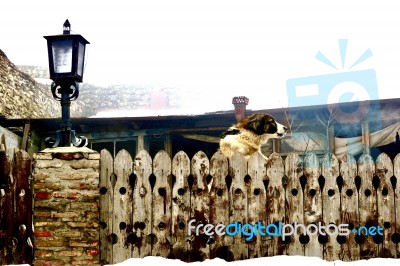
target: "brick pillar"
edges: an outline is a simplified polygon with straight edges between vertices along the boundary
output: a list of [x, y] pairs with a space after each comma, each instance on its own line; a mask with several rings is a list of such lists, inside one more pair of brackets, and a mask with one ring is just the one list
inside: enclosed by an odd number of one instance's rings
[[46, 266], [67, 265], [100, 265], [99, 228], [99, 175], [100, 155], [96, 152], [86, 148], [64, 147], [47, 149], [33, 155], [34, 201], [33, 221], [34, 227], [34, 265]]

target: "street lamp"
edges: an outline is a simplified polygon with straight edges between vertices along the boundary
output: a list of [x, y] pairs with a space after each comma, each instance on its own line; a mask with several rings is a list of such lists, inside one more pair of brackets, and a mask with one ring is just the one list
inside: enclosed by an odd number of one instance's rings
[[85, 53], [85, 46], [90, 43], [79, 34], [70, 34], [71, 25], [67, 19], [63, 25], [63, 35], [43, 36], [47, 41], [50, 77], [53, 81], [51, 89], [54, 99], [61, 102], [62, 114], [62, 119], [61, 130], [57, 131], [55, 140], [49, 137], [45, 139], [46, 146], [51, 147], [67, 147], [72, 146], [82, 147], [87, 145], [87, 138], [83, 136], [76, 137], [74, 130], [71, 130], [70, 113], [70, 107], [71, 101], [76, 100], [79, 94], [79, 89], [78, 82], [83, 82], [83, 77]]

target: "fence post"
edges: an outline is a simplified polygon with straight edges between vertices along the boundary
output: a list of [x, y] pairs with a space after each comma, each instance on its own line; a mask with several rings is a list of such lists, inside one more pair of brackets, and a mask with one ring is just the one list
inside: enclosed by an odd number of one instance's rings
[[35, 242], [34, 265], [62, 265], [77, 264], [100, 265], [99, 246], [99, 167], [100, 155], [96, 152], [86, 148], [62, 147], [47, 150], [34, 154], [33, 170], [34, 184], [34, 212]]

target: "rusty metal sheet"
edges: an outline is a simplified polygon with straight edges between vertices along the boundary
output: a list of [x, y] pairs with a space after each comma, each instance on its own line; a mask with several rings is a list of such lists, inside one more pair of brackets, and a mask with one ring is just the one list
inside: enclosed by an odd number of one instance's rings
[[[266, 162], [260, 153], [255, 153], [249, 158], [248, 165], [248, 170], [249, 180], [246, 181], [248, 200], [248, 217], [247, 222], [254, 225], [261, 222], [264, 226], [266, 222], [265, 218], [267, 217], [266, 204], [266, 189], [263, 182], [267, 179], [266, 165], [265, 167]], [[252, 240], [248, 242], [249, 258], [263, 257], [265, 253], [266, 249], [267, 236], [263, 236], [260, 234], [256, 234]]]
[[153, 173], [156, 179], [153, 190], [152, 205], [152, 232], [149, 238], [152, 247], [151, 254], [154, 256], [169, 257], [172, 243], [170, 242], [171, 238], [171, 186], [170, 182], [171, 176], [171, 160], [168, 154], [164, 151], [160, 151], [155, 156], [153, 162]]
[[[278, 153], [274, 153], [269, 156], [267, 164], [267, 168], [268, 186], [266, 190], [266, 200], [267, 224], [276, 224], [284, 222], [286, 213], [285, 208], [285, 190], [282, 182], [285, 173], [283, 160]], [[285, 253], [285, 246], [282, 241], [282, 237], [273, 236], [271, 240], [267, 246], [267, 251], [269, 256], [282, 255]]]
[[[347, 154], [339, 159], [340, 167], [340, 174], [343, 180], [343, 183], [341, 191], [341, 208], [339, 208], [341, 211], [341, 224], [350, 224], [350, 231], [354, 228], [359, 228], [360, 224], [359, 221], [357, 189], [356, 185], [355, 180], [357, 173], [357, 166], [355, 158], [351, 154]], [[354, 233], [351, 233], [347, 236], [345, 244], [342, 245], [342, 250], [339, 259], [346, 261], [359, 260], [360, 248], [356, 242]], [[338, 239], [344, 240], [342, 236]]]
[[126, 150], [120, 150], [117, 154], [114, 160], [114, 171], [116, 178], [116, 183], [114, 188], [113, 217], [113, 231], [111, 241], [114, 243], [113, 248], [113, 263], [118, 263], [126, 260], [132, 257], [132, 248], [130, 244], [134, 239], [132, 210], [133, 206], [133, 191], [128, 178], [131, 177], [133, 164], [132, 158]]
[[[341, 223], [340, 209], [340, 193], [339, 188], [337, 182], [337, 178], [339, 175], [339, 162], [335, 155], [329, 153], [324, 156], [322, 161], [322, 165], [321, 174], [323, 176], [324, 184], [322, 190], [323, 221], [322, 225], [327, 226], [330, 224], [337, 226]], [[341, 255], [341, 245], [337, 241], [337, 234], [330, 235], [327, 231], [324, 236], [320, 236], [324, 249], [324, 256], [323, 258], [329, 261], [339, 260]]]
[[[359, 224], [362, 225], [378, 225], [378, 220], [377, 193], [375, 187], [374, 189], [373, 181], [375, 173], [375, 163], [372, 157], [368, 154], [363, 154], [358, 161], [358, 175], [360, 178], [360, 185], [358, 197]], [[362, 237], [358, 236], [356, 240], [360, 247], [360, 259], [366, 259], [375, 258], [379, 256], [379, 252], [378, 245], [373, 241], [372, 237]]]
[[[303, 207], [303, 192], [300, 181], [300, 178], [303, 174], [303, 160], [298, 154], [294, 153], [290, 153], [285, 160], [285, 173], [286, 179], [284, 183], [286, 184], [286, 189], [285, 210], [286, 208], [285, 220], [284, 222], [288, 224], [300, 223], [304, 224]], [[304, 255], [304, 245], [300, 241], [300, 236], [301, 232], [297, 231], [287, 238], [285, 241], [287, 243], [286, 250], [286, 255]]]
[[[229, 191], [230, 201], [230, 223], [238, 223], [236, 229], [239, 229], [239, 226], [247, 223], [247, 190], [244, 179], [247, 173], [247, 163], [243, 155], [237, 152], [229, 159], [229, 173], [232, 178], [232, 182], [231, 187]], [[247, 244], [245, 239], [246, 237], [245, 235], [237, 233], [231, 237], [232, 244], [230, 249], [232, 252], [235, 260], [242, 260], [248, 258], [248, 249]]]
[[148, 152], [142, 149], [135, 157], [134, 162], [134, 173], [136, 176], [136, 180], [133, 192], [133, 210], [132, 214], [133, 222], [133, 233], [130, 237], [128, 234], [128, 241], [132, 246], [132, 256], [136, 258], [147, 256], [151, 254], [151, 246], [147, 242], [147, 236], [151, 234], [151, 230], [152, 192], [149, 178], [152, 173], [152, 160]]
[[188, 177], [190, 174], [190, 160], [186, 153], [180, 151], [173, 157], [172, 164], [172, 173], [175, 177], [175, 183], [172, 189], [172, 219], [171, 217], [172, 225], [172, 249], [170, 257], [173, 258], [178, 258], [186, 261], [190, 261], [190, 245], [187, 237], [187, 228], [190, 215], [190, 194], [188, 182]]
[[[310, 224], [314, 224], [318, 225], [319, 222], [323, 223], [322, 216], [322, 200], [320, 187], [318, 181], [320, 175], [319, 160], [315, 153], [307, 153], [304, 159], [304, 175], [306, 178], [306, 183], [304, 189], [304, 222], [305, 226], [309, 226]], [[305, 256], [313, 256], [323, 258], [323, 245], [319, 243], [318, 238], [318, 232], [313, 231], [312, 234], [307, 234], [306, 238], [307, 237], [309, 237], [309, 242], [305, 244]], [[307, 238], [306, 240], [303, 242], [307, 242]]]
[[[209, 174], [210, 164], [208, 159], [205, 153], [199, 150], [193, 157], [191, 161], [191, 171], [193, 179], [193, 183], [192, 188], [190, 194], [190, 219], [195, 219], [197, 223], [209, 224], [210, 201], [208, 188], [207, 183], [207, 178]], [[204, 230], [200, 230], [200, 235], [193, 238], [192, 237], [190, 242], [191, 246], [191, 256], [196, 260], [202, 261], [210, 257], [210, 248], [208, 244], [209, 236], [205, 235]]]
[[393, 175], [393, 164], [389, 156], [385, 153], [381, 153], [376, 160], [376, 174], [379, 178], [379, 185], [377, 191], [378, 219], [378, 225], [384, 228], [384, 233], [383, 237], [382, 248], [379, 255], [381, 257], [392, 257], [392, 258], [396, 256], [396, 246], [391, 239], [392, 234], [395, 233], [395, 197], [394, 190], [390, 180]]
[[100, 178], [99, 182], [100, 190], [100, 199], [99, 199], [101, 208], [100, 215], [100, 230], [99, 234], [100, 240], [100, 258], [103, 264], [107, 264], [112, 263], [113, 259], [111, 237], [113, 225], [113, 211], [114, 191], [112, 186], [113, 170], [113, 159], [111, 153], [107, 149], [103, 149], [100, 153]]
[[[226, 182], [226, 178], [228, 175], [228, 159], [219, 151], [212, 156], [210, 163], [210, 174], [212, 177], [212, 181], [210, 191], [210, 204], [209, 223], [215, 226], [219, 224], [228, 225], [230, 220], [230, 212], [229, 191]], [[226, 235], [221, 235], [221, 236], [214, 234], [210, 240], [210, 258], [219, 257], [231, 262], [234, 259], [232, 251], [230, 251], [231, 237]]]

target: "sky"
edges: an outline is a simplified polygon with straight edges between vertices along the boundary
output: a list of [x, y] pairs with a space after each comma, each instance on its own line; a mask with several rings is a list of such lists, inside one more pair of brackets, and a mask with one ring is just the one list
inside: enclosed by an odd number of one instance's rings
[[[353, 101], [362, 98], [367, 94], [357, 92], [364, 74], [370, 76], [370, 72], [361, 72], [361, 76], [348, 76], [343, 80], [343, 74], [354, 71], [373, 70], [373, 83], [361, 84], [372, 98], [378, 95], [379, 99], [400, 98], [399, 82], [400, 44], [400, 2], [394, 0], [370, 1], [354, 1], [340, 0], [330, 1], [310, 0], [254, 1], [222, 0], [149, 0], [143, 1], [135, 0], [89, 1], [73, 0], [65, 1], [43, 0], [2, 0], [0, 12], [0, 47], [15, 65], [48, 65], [46, 41], [42, 36], [61, 34], [63, 24], [66, 19], [70, 20], [72, 33], [84, 36], [90, 43], [87, 48], [84, 81], [98, 85], [125, 84], [155, 89], [174, 88], [182, 95], [181, 108], [199, 108], [206, 112], [233, 109], [231, 102], [233, 96], [248, 96], [249, 102], [248, 109], [268, 109], [294, 106], [300, 96], [288, 89], [288, 81], [300, 82], [300, 77], [325, 87], [330, 92], [336, 85], [326, 84], [327, 77], [332, 74], [336, 83], [345, 81], [356, 86]], [[306, 90], [321, 95], [311, 101], [317, 104], [328, 102], [326, 93], [319, 94], [305, 85]], [[340, 95], [335, 95], [333, 100], [342, 101]], [[336, 93], [344, 93], [341, 88]]]

